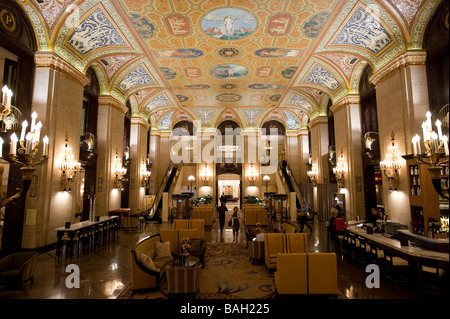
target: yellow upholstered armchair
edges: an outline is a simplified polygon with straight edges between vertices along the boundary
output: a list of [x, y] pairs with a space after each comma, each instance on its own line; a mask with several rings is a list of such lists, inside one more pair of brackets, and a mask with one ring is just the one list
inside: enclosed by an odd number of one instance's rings
[[177, 229], [160, 229], [160, 233], [161, 239], [162, 242], [166, 242], [169, 241], [172, 255], [176, 256], [179, 252], [179, 230]]
[[278, 254], [277, 263], [277, 269], [274, 275], [275, 286], [278, 294], [308, 294], [307, 258], [306, 253], [288, 253], [284, 254]]
[[164, 275], [166, 266], [174, 260], [173, 256], [169, 252], [169, 256], [157, 258], [156, 249], [156, 243], [161, 243], [161, 238], [159, 234], [151, 236], [149, 236], [142, 239], [136, 245], [135, 249], [131, 250], [131, 278], [132, 290], [155, 288], [159, 287], [160, 279]]
[[0, 259], [0, 284], [15, 284], [19, 285], [21, 290], [23, 288], [23, 284], [29, 280], [33, 283], [34, 273], [35, 268], [36, 260], [39, 254], [36, 252], [16, 252], [4, 257]]
[[277, 268], [277, 257], [279, 253], [286, 253], [285, 234], [281, 233], [265, 233], [265, 237], [264, 241], [265, 241], [264, 247], [265, 253], [265, 265], [269, 270]]
[[336, 295], [338, 290], [337, 285], [337, 258], [335, 253], [307, 253], [308, 265], [308, 293], [312, 295], [316, 294], [329, 295]]
[[288, 253], [308, 253], [307, 237], [305, 233], [287, 233], [285, 234], [286, 238], [286, 248]]
[[173, 220], [172, 229], [189, 229], [189, 220], [187, 219], [175, 219]]
[[197, 229], [200, 237], [199, 238], [203, 239], [204, 237], [204, 231], [205, 223], [204, 219], [190, 219], [189, 222], [189, 229]]

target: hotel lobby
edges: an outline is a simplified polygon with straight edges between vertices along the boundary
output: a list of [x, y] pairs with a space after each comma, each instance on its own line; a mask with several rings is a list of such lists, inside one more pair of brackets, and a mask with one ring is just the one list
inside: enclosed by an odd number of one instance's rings
[[214, 300], [255, 300], [261, 302], [339, 302], [343, 300], [426, 300], [449, 295], [449, 160], [448, 1], [353, 0], [349, 1], [229, 0], [116, 0], [10, 0], [0, 2], [0, 82], [2, 89], [0, 111], [0, 299], [115, 300], [189, 301]]

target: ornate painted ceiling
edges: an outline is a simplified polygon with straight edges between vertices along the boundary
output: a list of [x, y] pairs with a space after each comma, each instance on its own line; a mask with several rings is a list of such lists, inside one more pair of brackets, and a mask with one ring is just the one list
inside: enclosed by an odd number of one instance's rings
[[245, 129], [261, 126], [264, 121], [271, 119], [281, 120], [289, 131], [305, 128], [309, 119], [325, 114], [329, 101], [334, 102], [347, 94], [358, 93], [360, 73], [369, 64], [374, 72], [405, 50], [420, 50], [425, 26], [440, 1], [420, 0], [357, 0], [344, 1], [322, 0], [81, 0], [16, 0], [28, 15], [35, 28], [40, 51], [54, 51], [84, 73], [91, 67], [95, 70], [101, 85], [101, 94], [111, 95], [123, 102], [129, 101], [134, 115], [150, 120], [152, 127], [161, 130], [170, 130], [173, 124], [181, 120], [200, 120], [203, 128], [216, 127], [221, 120], [234, 119]]

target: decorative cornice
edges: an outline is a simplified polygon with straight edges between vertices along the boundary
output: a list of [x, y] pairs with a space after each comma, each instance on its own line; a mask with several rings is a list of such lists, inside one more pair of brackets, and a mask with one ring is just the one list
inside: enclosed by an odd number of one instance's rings
[[350, 94], [352, 95], [347, 95], [340, 99], [330, 107], [330, 111], [331, 110], [334, 115], [345, 107], [351, 105], [360, 105], [360, 101], [361, 101], [360, 95], [356, 94]]
[[299, 136], [308, 135], [308, 129], [299, 129], [301, 130], [293, 131], [287, 131], [285, 134], [286, 137], [297, 137]]
[[328, 124], [328, 120], [327, 116], [318, 116], [316, 117], [310, 121], [309, 125], [310, 129], [320, 124]]
[[369, 81], [376, 87], [383, 82], [404, 69], [410, 66], [419, 65], [425, 65], [426, 59], [426, 51], [408, 51], [403, 54], [395, 58], [377, 71], [371, 76], [370, 75]]
[[49, 68], [65, 75], [70, 78], [78, 84], [83, 87], [84, 87], [90, 83], [90, 79], [85, 75], [57, 54], [53, 52], [37, 52], [34, 57], [35, 63], [37, 69], [42, 68]]
[[144, 129], [148, 129], [150, 127], [150, 123], [149, 123], [140, 117], [131, 117], [130, 121], [131, 125], [140, 125], [144, 127]]
[[122, 103], [115, 98], [110, 96], [100, 96], [98, 100], [99, 106], [109, 106], [116, 109], [120, 111], [124, 114], [126, 114], [128, 110], [128, 108]]

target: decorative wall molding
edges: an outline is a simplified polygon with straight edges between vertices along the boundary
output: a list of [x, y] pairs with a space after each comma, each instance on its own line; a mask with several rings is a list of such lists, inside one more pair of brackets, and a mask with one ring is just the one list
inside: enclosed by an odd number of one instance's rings
[[407, 51], [391, 61], [376, 72], [368, 79], [376, 87], [383, 82], [408, 67], [416, 65], [425, 65], [426, 59], [426, 51]]
[[116, 109], [120, 111], [124, 114], [126, 114], [128, 110], [128, 108], [122, 103], [115, 98], [111, 96], [100, 96], [98, 100], [99, 103], [99, 107], [104, 106], [109, 106]]
[[49, 68], [56, 71], [61, 73], [67, 76], [77, 83], [83, 87], [90, 83], [90, 79], [85, 75], [57, 54], [53, 52], [37, 52], [34, 57], [35, 63], [37, 69], [42, 68]]
[[149, 123], [145, 120], [140, 117], [131, 117], [130, 121], [131, 125], [139, 125], [143, 126], [146, 130], [150, 127], [150, 123]]
[[353, 95], [346, 95], [331, 106], [330, 110], [335, 114], [347, 106], [352, 105], [359, 105], [361, 100], [360, 95], [356, 94], [351, 94]]
[[309, 125], [310, 129], [311, 129], [316, 126], [322, 124], [328, 124], [328, 120], [327, 116], [318, 116], [316, 117], [310, 121]]

